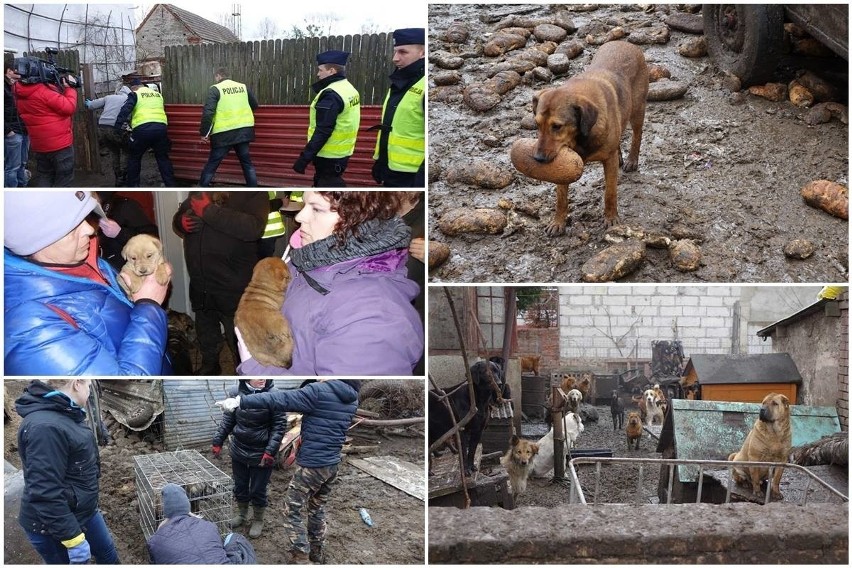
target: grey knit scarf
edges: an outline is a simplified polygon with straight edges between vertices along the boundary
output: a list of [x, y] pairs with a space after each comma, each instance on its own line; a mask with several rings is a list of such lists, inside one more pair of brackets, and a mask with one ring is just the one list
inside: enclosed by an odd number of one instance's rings
[[401, 218], [395, 217], [388, 220], [372, 219], [361, 224], [358, 228], [358, 237], [349, 234], [344, 245], [340, 246], [334, 235], [299, 248], [290, 251], [290, 261], [301, 273], [321, 267], [330, 266], [344, 261], [376, 255], [391, 250], [408, 247], [411, 239], [411, 231]]

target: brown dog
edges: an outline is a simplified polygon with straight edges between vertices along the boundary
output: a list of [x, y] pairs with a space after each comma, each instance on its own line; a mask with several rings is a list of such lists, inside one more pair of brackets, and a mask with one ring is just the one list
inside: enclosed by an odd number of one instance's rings
[[539, 450], [538, 444], [522, 439], [513, 434], [511, 441], [511, 446], [504, 456], [501, 457], [500, 461], [507, 471], [510, 479], [513, 495], [516, 497], [525, 492], [527, 481], [530, 474], [533, 468], [533, 461]]
[[139, 234], [129, 239], [123, 248], [121, 253], [126, 262], [120, 271], [127, 276], [127, 283], [124, 278], [119, 277], [118, 281], [124, 290], [130, 294], [134, 294], [141, 288], [143, 279], [153, 273], [159, 285], [169, 284], [170, 276], [163, 253], [163, 249], [161, 241], [155, 237], [147, 234]]
[[236, 311], [234, 321], [242, 336], [243, 340], [251, 355], [263, 365], [289, 368], [292, 363], [293, 340], [289, 324], [281, 312], [286, 288], [291, 278], [288, 267], [282, 259], [275, 257], [261, 259], [255, 266], [252, 277], [241, 298]]
[[636, 444], [634, 449], [638, 450], [643, 428], [641, 419], [638, 412], [633, 411], [628, 413], [628, 416], [626, 430], [628, 449], [631, 449], [633, 444]]
[[[602, 45], [584, 72], [568, 80], [564, 85], [537, 93], [533, 99], [533, 111], [538, 128], [538, 141], [534, 158], [541, 163], [548, 163], [554, 160], [562, 147], [568, 147], [579, 155], [584, 163], [598, 161], [603, 163], [605, 180], [604, 213], [606, 227], [618, 224], [617, 201], [618, 166], [622, 165], [625, 172], [637, 170], [649, 82], [647, 65], [641, 49], [627, 42], [615, 41]], [[546, 230], [547, 235], [553, 237], [564, 233], [569, 209], [568, 185], [557, 185], [557, 199], [555, 217]], [[632, 127], [632, 139], [628, 160], [622, 161], [620, 139], [629, 121]]]
[[535, 376], [539, 376], [540, 362], [540, 356], [520, 356], [519, 359], [520, 359], [521, 369], [522, 374], [527, 373], [531, 373]]
[[[739, 451], [729, 455], [728, 461], [787, 462], [792, 446], [792, 432], [790, 422], [790, 403], [786, 396], [772, 392], [763, 399], [758, 417]], [[753, 494], [762, 496], [761, 484], [769, 475], [769, 467], [748, 467], [746, 468], [733, 468], [733, 476], [736, 483], [743, 484], [750, 479]], [[771, 497], [778, 499], [783, 499], [780, 489], [780, 481], [784, 468], [777, 467], [771, 481]]]

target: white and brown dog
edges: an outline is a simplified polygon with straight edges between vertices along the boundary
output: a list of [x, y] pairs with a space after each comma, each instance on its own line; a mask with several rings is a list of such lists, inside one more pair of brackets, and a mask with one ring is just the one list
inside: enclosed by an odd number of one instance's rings
[[664, 416], [662, 406], [665, 399], [661, 397], [661, 392], [656, 384], [656, 390], [652, 388], [644, 391], [641, 397], [634, 397], [633, 401], [638, 403], [640, 413], [643, 423], [648, 427], [658, 420], [659, 424], [663, 424]]
[[534, 460], [539, 450], [538, 444], [522, 439], [513, 434], [511, 441], [511, 446], [504, 456], [500, 458], [500, 462], [504, 467], [509, 475], [513, 495], [517, 497], [525, 492], [528, 478], [533, 469]]
[[[536, 477], [544, 477], [554, 469], [554, 432], [552, 427], [548, 433], [537, 442], [539, 447], [539, 452], [533, 466], [533, 475]], [[584, 426], [579, 415], [569, 411], [562, 420], [565, 439], [564, 444], [564, 451], [565, 453], [574, 448], [577, 439], [580, 433], [584, 432]]]

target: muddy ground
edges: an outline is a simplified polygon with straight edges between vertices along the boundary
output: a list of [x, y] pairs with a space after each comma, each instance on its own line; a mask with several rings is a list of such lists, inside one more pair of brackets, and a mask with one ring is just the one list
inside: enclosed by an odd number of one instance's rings
[[[327, 509], [328, 526], [326, 556], [326, 564], [423, 564], [425, 557], [425, 523], [423, 502], [348, 464], [345, 455]], [[100, 482], [101, 496], [100, 505], [115, 540], [121, 562], [127, 564], [148, 564], [148, 559], [139, 518], [132, 456], [165, 450], [152, 429], [141, 435], [122, 426], [109, 416], [105, 419], [112, 436], [111, 442], [101, 450], [102, 477]], [[364, 446], [365, 450], [350, 454], [355, 457], [391, 456], [423, 467], [424, 451], [423, 424], [403, 429], [357, 426], [350, 431], [352, 447]], [[274, 471], [269, 489], [269, 505], [263, 535], [252, 541], [259, 564], [282, 564], [286, 562], [286, 538], [283, 521], [285, 493], [292, 474], [288, 469]], [[15, 442], [19, 417], [14, 412], [4, 428], [4, 457], [16, 467], [21, 466]], [[230, 455], [226, 446], [218, 459], [214, 459], [207, 448], [196, 448], [222, 470], [230, 475]], [[359, 507], [368, 509], [374, 524], [369, 528], [359, 517]], [[28, 549], [22, 561], [35, 563], [41, 559]], [[247, 528], [239, 528], [242, 533], [247, 534]]]
[[[565, 235], [550, 239], [543, 233], [555, 206], [554, 185], [525, 177], [510, 165], [508, 150], [517, 138], [536, 138], [536, 130], [522, 128], [521, 121], [531, 122], [533, 92], [558, 85], [587, 66], [597, 48], [583, 42], [588, 33], [600, 34], [618, 25], [634, 35], [648, 26], [662, 24], [670, 7], [660, 5], [643, 12], [638, 6], [586, 8], [568, 5], [431, 5], [429, 14], [430, 92], [429, 116], [430, 238], [446, 243], [451, 249], [449, 262], [431, 274], [434, 282], [575, 282], [581, 279], [581, 265], [609, 245], [604, 239], [602, 164], [591, 162], [579, 181], [571, 185], [569, 226]], [[726, 88], [724, 76], [709, 57], [688, 58], [678, 54], [678, 45], [697, 36], [672, 29], [667, 44], [641, 45], [648, 62], [667, 67], [672, 79], [689, 85], [685, 96], [674, 101], [648, 102], [638, 172], [620, 173], [618, 199], [621, 222], [630, 227], [698, 241], [702, 255], [701, 265], [695, 272], [680, 272], [673, 267], [667, 250], [648, 248], [645, 262], [623, 282], [832, 282], [848, 280], [848, 223], [804, 204], [798, 191], [811, 180], [826, 179], [848, 185], [848, 126], [837, 121], [808, 127], [803, 120], [806, 111], [787, 101], [775, 102]], [[482, 45], [496, 30], [497, 22], [514, 13], [529, 18], [552, 17], [564, 10], [579, 30], [562, 41], [581, 40], [586, 50], [570, 63], [568, 73], [548, 81], [525, 77], [521, 84], [503, 95], [500, 103], [485, 112], [474, 111], [462, 101], [462, 88], [493, 76], [495, 65], [513, 56], [484, 57]], [[443, 234], [436, 223], [451, 208], [496, 208], [503, 197], [533, 212], [510, 214], [509, 229], [503, 235]], [[448, 182], [447, 171], [481, 159], [515, 174], [512, 182], [500, 190]], [[841, 89], [846, 102], [847, 76], [827, 73], [823, 61], [796, 59], [785, 60], [777, 80], [789, 81], [797, 69], [812, 68]], [[435, 60], [448, 54], [463, 58], [458, 85], [435, 87], [434, 76], [442, 70]], [[817, 248], [807, 260], [789, 260], [781, 249], [793, 239], [807, 239]], [[445, 42], [445, 32], [457, 20], [469, 30], [469, 38], [462, 44]], [[630, 133], [622, 137], [622, 152], [627, 155]], [[526, 47], [536, 45], [535, 36], [531, 36]]]

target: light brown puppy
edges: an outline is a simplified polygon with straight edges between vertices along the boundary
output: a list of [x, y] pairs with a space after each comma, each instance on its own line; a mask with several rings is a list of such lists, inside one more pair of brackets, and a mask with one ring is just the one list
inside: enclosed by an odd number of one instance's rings
[[509, 474], [513, 495], [516, 497], [525, 492], [527, 481], [530, 474], [533, 468], [533, 462], [535, 457], [539, 450], [538, 444], [522, 439], [513, 434], [511, 441], [511, 445], [509, 449], [500, 461]]
[[519, 359], [520, 359], [521, 369], [522, 374], [527, 373], [531, 373], [535, 376], [539, 376], [540, 362], [540, 356], [520, 356]]
[[255, 266], [252, 277], [239, 302], [234, 321], [242, 336], [244, 343], [253, 357], [263, 365], [289, 368], [292, 363], [293, 339], [288, 321], [281, 312], [285, 291], [291, 278], [288, 267], [282, 259], [275, 257], [261, 259]]
[[[533, 111], [538, 128], [538, 141], [534, 158], [541, 163], [548, 163], [554, 160], [562, 147], [568, 147], [578, 154], [584, 162], [597, 161], [603, 163], [605, 180], [604, 213], [606, 227], [618, 224], [617, 201], [618, 166], [622, 165], [625, 172], [637, 170], [649, 82], [647, 65], [641, 48], [627, 42], [615, 41], [602, 45], [585, 71], [570, 79], [562, 86], [544, 90], [533, 96]], [[547, 235], [552, 237], [564, 234], [569, 209], [568, 192], [570, 186], [558, 184], [556, 210], [553, 220], [546, 229]], [[629, 122], [632, 127], [632, 141], [627, 161], [622, 160], [620, 148], [621, 136]]]
[[130, 294], [134, 294], [141, 288], [143, 279], [153, 273], [159, 285], [165, 285], [169, 283], [170, 277], [163, 254], [160, 240], [148, 234], [139, 234], [128, 240], [121, 253], [126, 262], [121, 269], [121, 273], [125, 274], [129, 283], [123, 278], [119, 277], [118, 281], [124, 290]]
[[626, 429], [627, 441], [628, 449], [632, 449], [632, 445], [636, 445], [634, 449], [638, 450], [643, 428], [641, 419], [638, 412], [633, 411], [628, 413], [628, 417]]
[[[790, 403], [786, 396], [772, 392], [763, 399], [758, 417], [739, 451], [729, 455], [728, 461], [787, 462], [792, 446], [792, 431], [790, 421]], [[769, 467], [749, 467], [745, 468], [733, 468], [733, 478], [739, 485], [750, 481], [752, 492], [762, 497], [761, 483], [769, 476]], [[775, 469], [770, 488], [772, 498], [783, 499], [780, 489], [780, 480], [784, 469], [779, 467]]]

